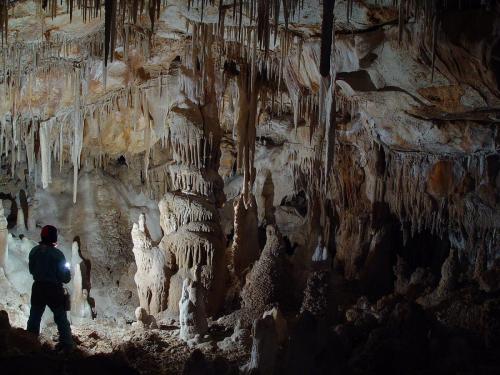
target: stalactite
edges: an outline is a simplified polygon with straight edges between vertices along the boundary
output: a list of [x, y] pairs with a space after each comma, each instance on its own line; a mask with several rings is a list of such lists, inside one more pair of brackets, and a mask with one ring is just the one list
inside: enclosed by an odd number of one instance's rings
[[74, 130], [74, 134], [72, 152], [73, 174], [73, 203], [76, 203], [78, 183], [78, 173], [80, 165], [80, 160], [83, 144], [83, 129], [84, 123], [81, 111], [81, 72], [78, 68], [74, 74], [74, 97], [75, 97], [73, 114]]
[[334, 14], [335, 0], [324, 0], [323, 5], [320, 65], [319, 69], [321, 76], [320, 86], [319, 113], [320, 124], [324, 130], [326, 144], [325, 179], [325, 189], [327, 189], [328, 177], [333, 164], [335, 144], [336, 111], [335, 88], [336, 75], [335, 70], [335, 64], [331, 63], [332, 57], [332, 47], [334, 48], [335, 33], [334, 22]]
[[42, 183], [42, 186], [45, 190], [51, 182], [51, 144], [50, 146], [51, 138], [51, 132], [55, 122], [55, 118], [52, 118], [47, 121], [40, 124], [39, 130], [40, 140], [40, 148], [42, 171], [41, 179]]
[[[30, 124], [28, 135], [25, 140], [25, 144], [26, 156], [28, 167], [28, 173], [30, 177], [33, 176], [34, 171], [35, 167], [35, 153], [34, 149], [35, 137], [35, 127], [34, 122], [33, 120]], [[0, 151], [0, 156], [1, 154], [1, 149]]]
[[7, 43], [8, 39], [8, 12], [9, 0], [0, 0], [0, 36], [2, 47]]
[[433, 19], [432, 34], [432, 65], [431, 70], [432, 68], [431, 78], [431, 82], [433, 82], [434, 78], [435, 67], [436, 53], [437, 36], [438, 32], [438, 16], [439, 15], [435, 14]]
[[148, 99], [146, 93], [143, 96], [143, 106], [145, 126], [144, 131], [145, 152], [144, 159], [144, 172], [145, 180], [148, 185], [149, 182], [148, 172], [149, 166], [149, 162], [151, 150], [151, 129], [149, 109]]

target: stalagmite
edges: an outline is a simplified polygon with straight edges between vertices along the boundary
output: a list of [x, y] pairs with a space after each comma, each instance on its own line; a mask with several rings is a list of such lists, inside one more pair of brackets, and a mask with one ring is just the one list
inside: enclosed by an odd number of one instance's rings
[[17, 214], [16, 229], [18, 233], [26, 233], [27, 231], [25, 219], [24, 211], [21, 205], [20, 197], [19, 194], [16, 197], [17, 210]]
[[76, 268], [76, 266], [80, 266], [83, 262], [83, 260], [80, 255], [79, 252], [79, 245], [77, 241], [73, 241], [72, 246], [72, 250], [71, 265], [73, 270], [77, 269]]
[[457, 251], [451, 248], [448, 256], [441, 266], [441, 278], [438, 285], [434, 291], [426, 296], [420, 297], [417, 301], [425, 306], [435, 306], [449, 297], [450, 293], [456, 289], [459, 277], [460, 270], [459, 267]]
[[[217, 208], [224, 201], [223, 182], [218, 173], [220, 150], [221, 129], [219, 123], [214, 81], [211, 77], [215, 77], [214, 62], [210, 48], [197, 49], [194, 44], [190, 65], [180, 76], [181, 90], [180, 102], [170, 112], [168, 118], [170, 139], [175, 163], [169, 167], [174, 192], [166, 193], [159, 203], [160, 213], [160, 222], [165, 235], [159, 245], [175, 264], [176, 272], [170, 279], [170, 285], [168, 295], [168, 308], [170, 313], [177, 314], [184, 280], [191, 279], [196, 267], [201, 267], [201, 284], [207, 297], [206, 309], [208, 314], [212, 314], [220, 310], [224, 297], [224, 286], [226, 275], [226, 269], [224, 255], [225, 246]], [[211, 44], [210, 33], [202, 28], [207, 45]], [[196, 57], [204, 62], [202, 73], [195, 63]], [[193, 45], [199, 36], [195, 30]]]
[[319, 262], [323, 260], [323, 251], [324, 245], [323, 241], [322, 236], [319, 236], [318, 239], [318, 244], [313, 254], [312, 259], [313, 262]]
[[71, 313], [72, 317], [79, 319], [92, 319], [92, 310], [89, 303], [88, 298], [88, 291], [85, 289], [83, 289], [83, 284], [81, 268], [80, 263], [77, 263], [73, 269], [73, 277], [72, 286], [73, 286], [71, 298]]
[[49, 120], [40, 124], [39, 132], [40, 136], [40, 148], [42, 171], [41, 179], [42, 181], [42, 186], [45, 190], [51, 182], [51, 156], [50, 135], [53, 126], [55, 122], [55, 118]]
[[245, 196], [241, 195], [234, 200], [234, 238], [231, 250], [232, 254], [232, 265], [233, 271], [237, 277], [241, 277], [243, 273], [259, 256], [259, 247], [257, 229], [258, 231], [257, 204], [254, 197], [252, 193], [248, 197], [248, 202], [245, 201]]
[[256, 372], [263, 374], [273, 374], [275, 368], [276, 354], [278, 347], [275, 322], [271, 314], [254, 321], [252, 330], [253, 340], [249, 363], [242, 367], [243, 373], [250, 374]]
[[266, 229], [266, 235], [267, 237], [266, 244], [259, 258], [246, 278], [246, 282], [241, 293], [242, 302], [242, 306], [250, 310], [255, 316], [259, 316], [275, 303], [281, 301], [286, 293], [284, 293], [283, 262], [284, 250], [281, 235], [275, 226], [268, 225]]
[[82, 87], [81, 80], [81, 72], [78, 68], [74, 74], [75, 78], [74, 86], [75, 94], [74, 108], [73, 112], [74, 132], [72, 151], [73, 175], [73, 203], [76, 203], [78, 183], [78, 174], [80, 166], [80, 161], [83, 144], [83, 139], [84, 123], [81, 111], [81, 91]]
[[310, 273], [307, 281], [301, 308], [301, 313], [306, 311], [317, 317], [323, 317], [327, 316], [330, 290], [330, 280], [331, 276], [330, 272], [323, 270], [315, 270]]
[[136, 322], [132, 323], [132, 327], [134, 328], [143, 329], [156, 329], [158, 328], [155, 317], [153, 316], [148, 314], [145, 309], [141, 307], [137, 307], [135, 311]]
[[30, 232], [36, 230], [36, 219], [35, 215], [36, 209], [36, 203], [34, 199], [35, 198], [30, 197], [29, 199], [28, 197], [28, 211], [27, 209], [28, 216], [27, 221], [28, 225], [27, 228]]
[[4, 210], [2, 201], [0, 198], [0, 268], [5, 268], [7, 263], [8, 249], [8, 230], [7, 228], [8, 224], [5, 216], [4, 215]]
[[200, 340], [207, 331], [208, 327], [205, 311], [205, 306], [203, 290], [199, 281], [196, 281], [185, 279], [182, 286], [182, 294], [179, 303], [179, 319], [180, 329], [179, 336], [182, 340], [187, 341], [194, 339]]
[[[146, 232], [140, 229], [138, 224], [134, 223], [131, 234], [134, 246], [133, 251], [137, 267], [137, 271], [134, 278], [138, 291], [140, 303], [140, 307], [144, 308], [148, 314], [155, 314], [164, 311], [167, 307], [167, 303], [169, 280], [170, 273], [168, 269], [164, 252], [160, 249], [152, 245], [152, 241], [146, 234]], [[145, 223], [144, 216], [139, 221]]]

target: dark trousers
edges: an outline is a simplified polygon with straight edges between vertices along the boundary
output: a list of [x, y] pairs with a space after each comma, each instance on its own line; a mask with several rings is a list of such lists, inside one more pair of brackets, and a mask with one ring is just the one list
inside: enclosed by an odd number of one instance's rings
[[64, 346], [73, 346], [73, 342], [70, 325], [66, 314], [64, 290], [62, 286], [55, 284], [35, 281], [32, 288], [30, 316], [27, 325], [27, 331], [31, 332], [36, 335], [39, 335], [40, 331], [40, 321], [47, 305], [53, 313], [55, 322], [58, 328], [60, 344]]

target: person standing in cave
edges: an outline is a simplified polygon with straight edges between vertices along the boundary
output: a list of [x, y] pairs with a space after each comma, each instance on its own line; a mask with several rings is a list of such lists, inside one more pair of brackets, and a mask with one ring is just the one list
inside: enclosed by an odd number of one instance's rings
[[73, 350], [74, 346], [70, 325], [66, 313], [66, 298], [63, 284], [67, 284], [71, 279], [70, 265], [66, 261], [64, 254], [56, 248], [57, 240], [57, 230], [54, 226], [49, 225], [42, 227], [40, 243], [31, 250], [29, 256], [29, 271], [33, 276], [34, 282], [32, 287], [31, 304], [30, 314], [27, 325], [27, 331], [32, 333], [38, 336], [40, 332], [40, 321], [47, 305], [53, 313], [55, 322], [58, 328], [59, 336], [59, 343], [56, 345], [56, 349], [66, 352]]

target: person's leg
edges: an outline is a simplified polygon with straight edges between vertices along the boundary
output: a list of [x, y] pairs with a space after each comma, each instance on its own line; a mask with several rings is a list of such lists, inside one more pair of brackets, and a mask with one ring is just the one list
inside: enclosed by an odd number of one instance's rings
[[68, 320], [65, 305], [65, 300], [64, 289], [61, 287], [52, 287], [48, 292], [47, 290], [49, 296], [48, 301], [48, 306], [52, 311], [54, 315], [54, 320], [58, 328], [59, 336], [59, 346], [66, 348], [72, 348], [74, 345], [72, 337], [71, 329], [70, 324]]
[[38, 336], [40, 332], [40, 323], [45, 309], [45, 305], [33, 305], [32, 303], [30, 311], [30, 315], [27, 324], [27, 331], [32, 333]]
[[40, 332], [40, 324], [46, 305], [45, 297], [43, 288], [41, 288], [39, 284], [35, 282], [32, 287], [31, 302], [30, 315], [27, 324], [27, 331], [32, 333], [38, 336]]
[[67, 318], [66, 310], [64, 305], [63, 305], [52, 308], [54, 316], [54, 320], [58, 328], [59, 336], [59, 342], [61, 346], [71, 348], [74, 346], [71, 330], [70, 324]]

